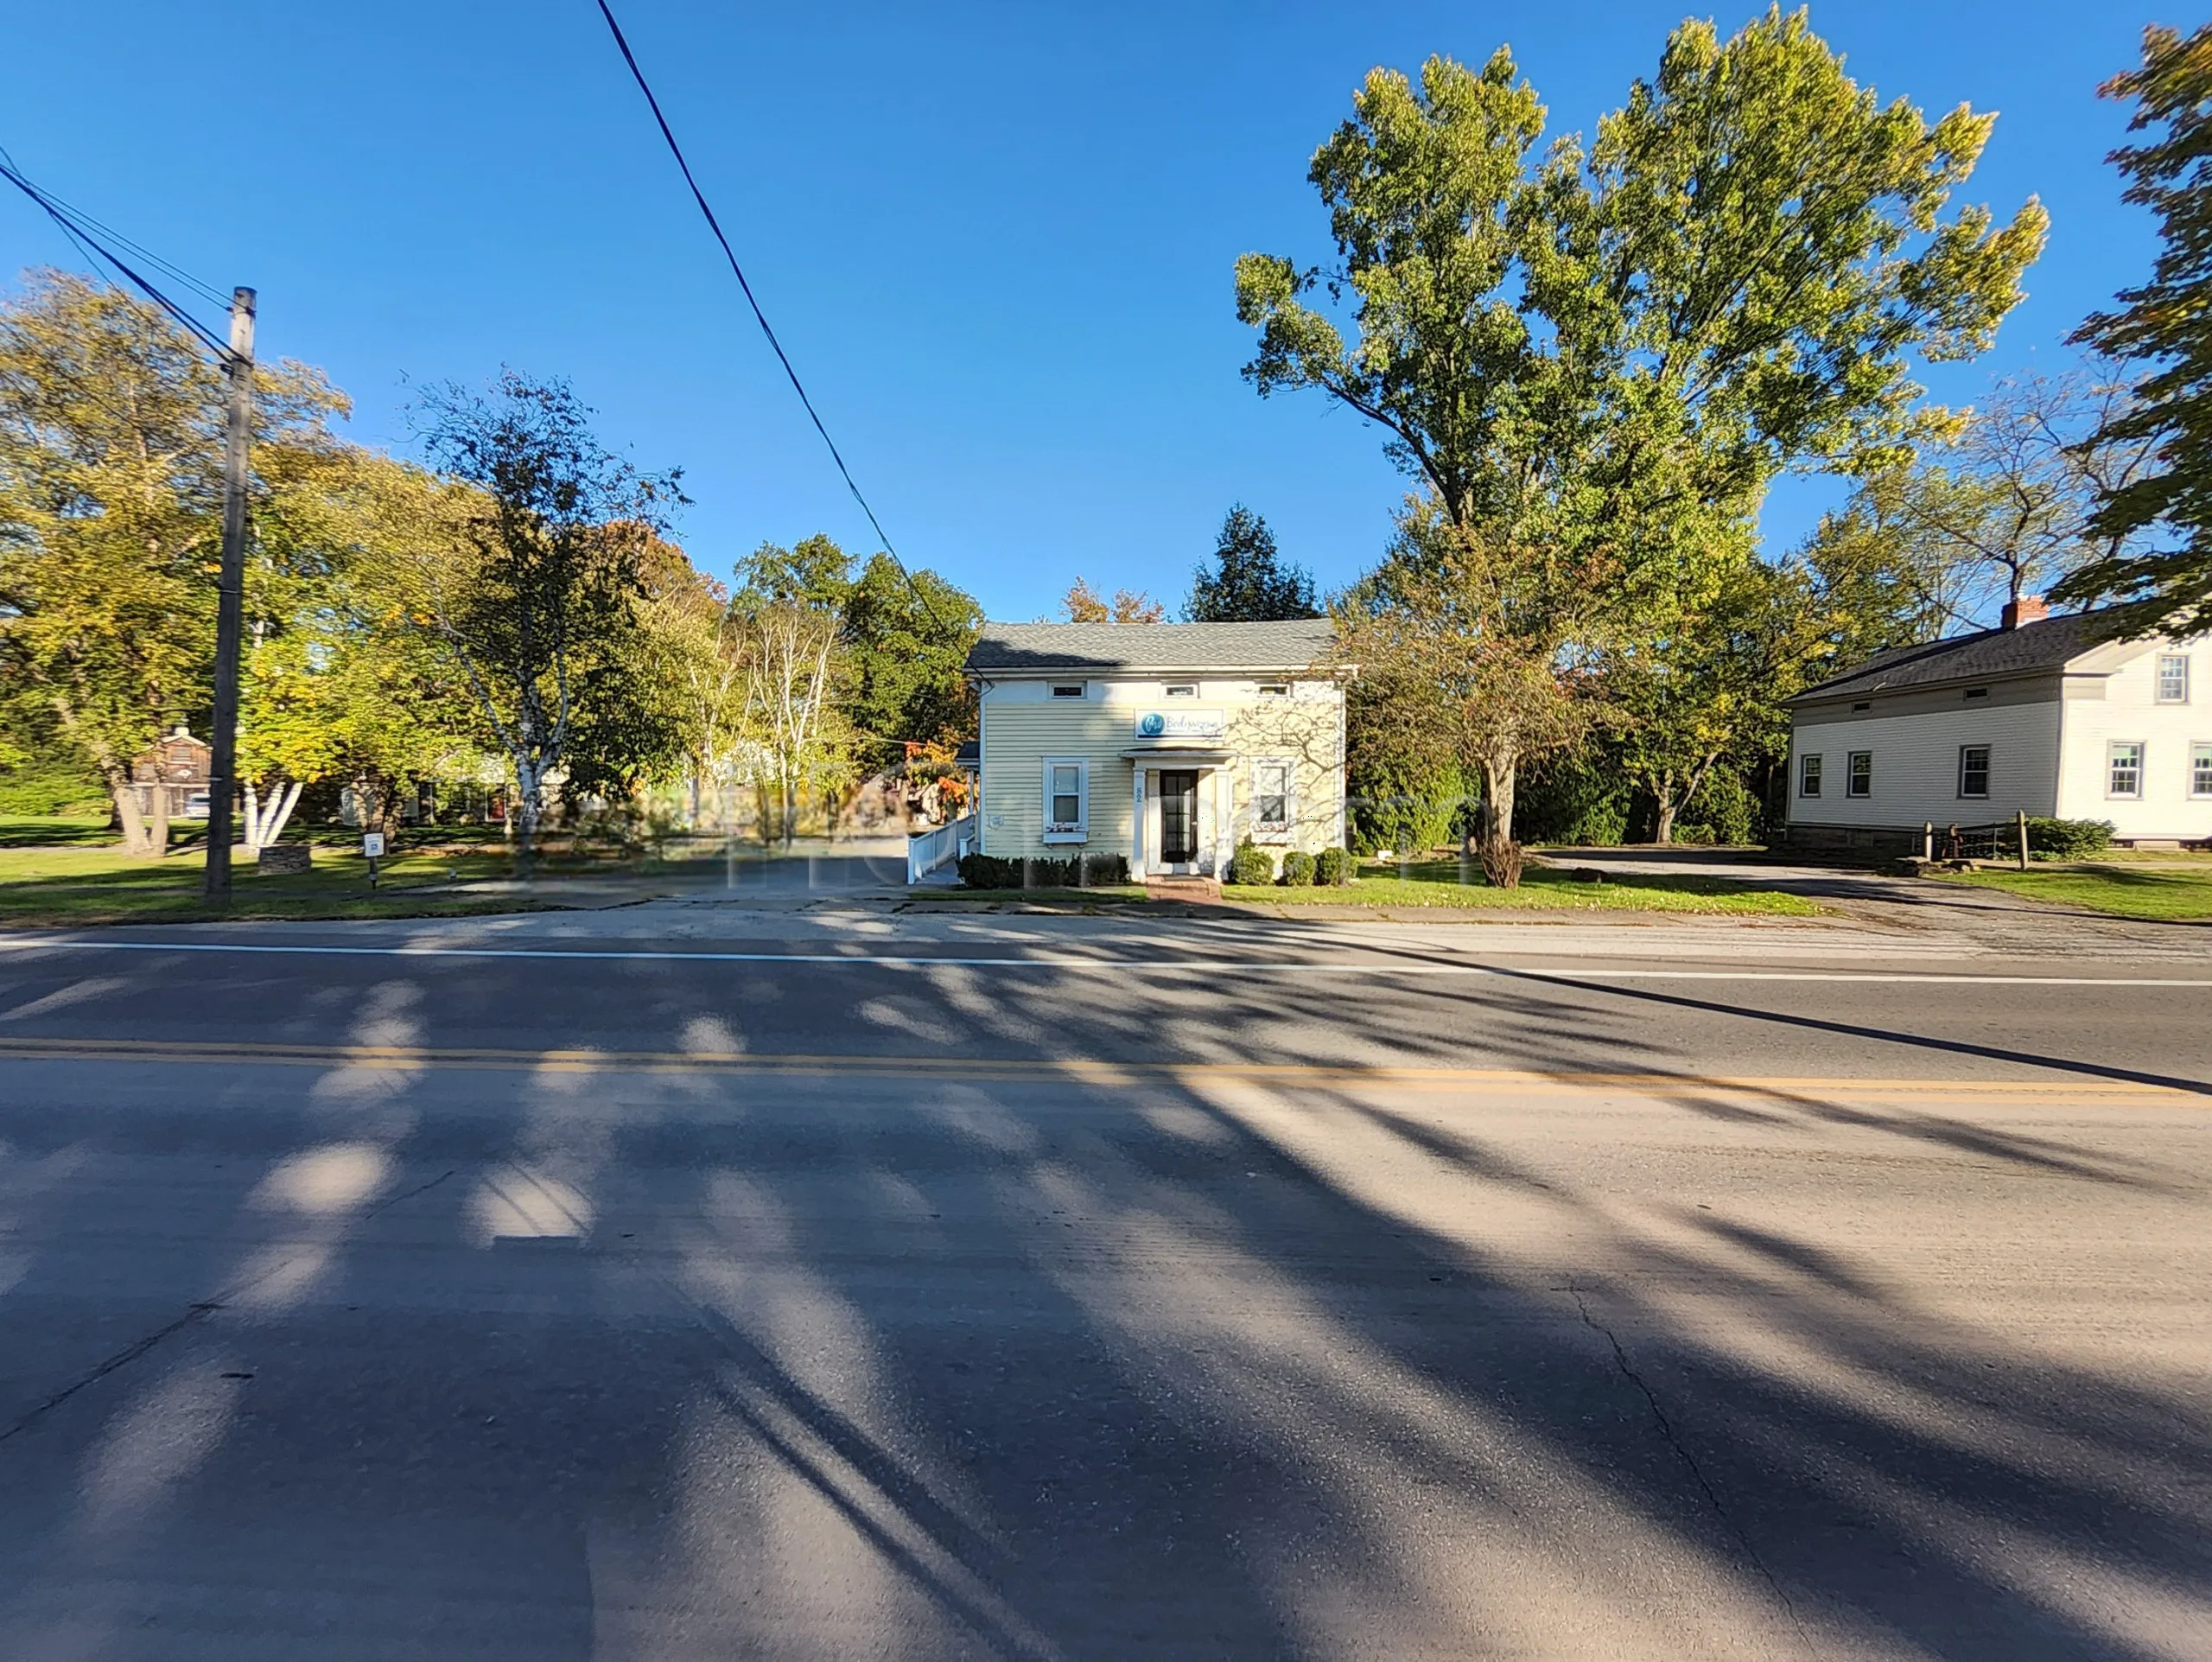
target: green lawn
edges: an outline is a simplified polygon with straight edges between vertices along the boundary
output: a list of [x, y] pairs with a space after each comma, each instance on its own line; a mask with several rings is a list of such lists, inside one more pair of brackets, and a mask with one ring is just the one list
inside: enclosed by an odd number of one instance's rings
[[[548, 863], [542, 892], [476, 895], [429, 892], [428, 886], [461, 880], [508, 877], [512, 867], [504, 854], [404, 853], [379, 863], [379, 887], [372, 892], [362, 857], [317, 850], [315, 869], [301, 876], [263, 876], [249, 859], [234, 864], [232, 903], [225, 916], [244, 919], [319, 919], [460, 915], [560, 906], [560, 878], [570, 871], [620, 870]], [[204, 865], [195, 854], [149, 863], [127, 859], [111, 846], [43, 849], [0, 846], [0, 925], [68, 926], [101, 923], [188, 921], [210, 916], [199, 898]]]
[[[108, 817], [104, 814], [81, 815], [0, 815], [0, 850], [64, 846], [94, 846], [115, 843], [118, 834], [109, 829]], [[172, 841], [180, 840], [183, 827], [171, 826]], [[200, 828], [196, 824], [190, 829], [195, 835]]]
[[1449, 907], [1475, 909], [1578, 909], [1796, 916], [1818, 915], [1821, 907], [1802, 897], [1720, 879], [1700, 876], [1645, 876], [1596, 883], [1575, 881], [1561, 870], [1529, 865], [1517, 889], [1494, 888], [1479, 880], [1463, 882], [1458, 860], [1365, 867], [1353, 885], [1338, 888], [1224, 885], [1224, 898], [1230, 901], [1291, 905], [1350, 905], [1382, 907]]
[[2026, 870], [1989, 869], [1939, 874], [1941, 880], [2005, 890], [2028, 899], [2079, 907], [2125, 917], [2158, 920], [2212, 920], [2212, 868], [2198, 870], [2098, 863]]

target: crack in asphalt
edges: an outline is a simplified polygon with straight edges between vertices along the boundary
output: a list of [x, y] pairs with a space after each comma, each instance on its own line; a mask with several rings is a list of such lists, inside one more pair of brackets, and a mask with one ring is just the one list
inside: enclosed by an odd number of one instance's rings
[[1821, 1653], [1788, 1593], [1758, 1551], [1746, 1531], [1729, 1512], [1711, 1481], [1672, 1425], [1654, 1389], [1637, 1372], [1613, 1330], [1593, 1316], [1582, 1289], [1570, 1281], [1566, 1285], [1585, 1324], [1607, 1340], [1618, 1372], [1642, 1394], [1663, 1442], [1691, 1475], [1714, 1514], [1738, 1543], [1746, 1560], [1758, 1571], [1798, 1634], [1807, 1653], [1816, 1656]]
[[[222, 1289], [215, 1298], [190, 1303], [183, 1314], [130, 1343], [35, 1405], [0, 1431], [0, 1444], [12, 1439], [78, 1393], [153, 1351], [167, 1340], [225, 1309], [232, 1301], [287, 1268], [289, 1258]], [[364, 1221], [435, 1188], [456, 1175], [457, 1167], [363, 1210], [358, 1220]]]

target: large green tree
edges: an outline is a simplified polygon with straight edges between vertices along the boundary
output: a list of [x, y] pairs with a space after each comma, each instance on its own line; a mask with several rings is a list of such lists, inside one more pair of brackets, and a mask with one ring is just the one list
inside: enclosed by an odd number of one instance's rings
[[2212, 629], [2212, 24], [2185, 35], [2163, 26], [2145, 29], [2141, 66], [2106, 83], [2104, 95], [2137, 100], [2131, 131], [2154, 132], [2149, 142], [2117, 149], [2110, 158], [2130, 181], [2124, 199], [2153, 210], [2164, 242], [2147, 283], [2120, 292], [2121, 309], [2089, 317], [2077, 338], [2116, 360], [2147, 367], [2134, 406], [2120, 413], [2102, 431], [2107, 442], [2148, 442], [2155, 447], [2155, 464], [2106, 492], [2094, 525], [2111, 546], [2069, 576], [2056, 591], [2062, 600], [2115, 602], [2107, 622], [2113, 634], [2194, 635]]
[[[41, 271], [0, 309], [0, 674], [37, 705], [50, 730], [95, 768], [107, 786], [128, 850], [157, 857], [168, 842], [162, 792], [152, 792], [153, 816], [142, 816], [131, 764], [166, 728], [204, 716], [209, 704], [222, 484], [223, 377], [199, 344], [156, 308], [92, 278]], [[337, 445], [324, 424], [346, 405], [316, 371], [278, 362], [256, 367], [253, 502], [256, 534], [289, 496], [317, 489]]]
[[975, 725], [975, 697], [961, 671], [984, 619], [975, 598], [926, 569], [907, 573], [886, 552], [870, 557], [844, 597], [842, 629], [849, 670], [845, 710], [853, 728], [884, 762], [898, 759], [906, 743], [937, 745], [968, 735]]
[[[1329, 207], [1337, 259], [1325, 271], [1256, 253], [1237, 263], [1237, 309], [1261, 335], [1248, 375], [1262, 392], [1316, 387], [1384, 427], [1391, 455], [1419, 479], [1445, 521], [1497, 548], [1540, 550], [1550, 593], [1532, 610], [1584, 651], [1624, 633], [1658, 633], [1716, 592], [1741, 554], [1729, 529], [1755, 515], [1770, 480], [1791, 467], [1858, 471], [1901, 462], [1929, 430], [1911, 362], [1968, 357], [1985, 347], [2042, 242], [2046, 216], [2031, 201], [2007, 224], [1949, 199], [1974, 168], [1993, 119], [1961, 108], [1931, 124], [1904, 100], [1882, 105], [1796, 15], [1771, 10], [1726, 41], [1695, 21], [1670, 35], [1656, 78], [1637, 84], [1588, 147], [1564, 139], [1535, 162], [1544, 111], [1502, 48], [1480, 72], [1432, 57], [1419, 81], [1377, 68], [1354, 97], [1354, 116], [1316, 153], [1309, 175]], [[1485, 837], [1510, 838], [1510, 815], [1485, 812]], [[1525, 662], [1535, 635], [1496, 648]]]

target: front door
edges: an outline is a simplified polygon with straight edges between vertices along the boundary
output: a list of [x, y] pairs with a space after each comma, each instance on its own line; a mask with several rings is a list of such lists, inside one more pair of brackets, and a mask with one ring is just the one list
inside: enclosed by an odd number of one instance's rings
[[1198, 774], [1195, 771], [1163, 771], [1158, 774], [1160, 823], [1160, 862], [1170, 866], [1190, 863], [1197, 858], [1197, 812]]

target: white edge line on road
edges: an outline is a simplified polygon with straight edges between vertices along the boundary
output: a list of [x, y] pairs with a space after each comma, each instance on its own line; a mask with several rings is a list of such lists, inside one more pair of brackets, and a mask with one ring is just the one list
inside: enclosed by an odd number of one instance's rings
[[1001, 957], [704, 952], [535, 947], [377, 946], [314, 944], [119, 941], [0, 937], [0, 951], [23, 952], [196, 952], [214, 954], [782, 965], [830, 968], [912, 969], [981, 968], [1155, 976], [1234, 972], [1384, 977], [1488, 977], [1608, 981], [1649, 980], [1901, 984], [2140, 988], [2212, 988], [2212, 978], [1978, 974], [1950, 972], [1752, 970], [1618, 969], [1564, 965], [1415, 963], [1364, 960], [1273, 960], [1230, 958], [1139, 960], [1058, 955]]

